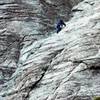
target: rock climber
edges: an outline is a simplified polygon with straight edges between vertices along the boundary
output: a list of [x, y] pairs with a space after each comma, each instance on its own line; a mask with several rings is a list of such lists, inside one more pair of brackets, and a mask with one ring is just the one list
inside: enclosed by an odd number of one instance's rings
[[62, 29], [64, 25], [65, 27], [66, 25], [62, 19], [60, 19], [57, 24], [56, 29], [58, 34]]

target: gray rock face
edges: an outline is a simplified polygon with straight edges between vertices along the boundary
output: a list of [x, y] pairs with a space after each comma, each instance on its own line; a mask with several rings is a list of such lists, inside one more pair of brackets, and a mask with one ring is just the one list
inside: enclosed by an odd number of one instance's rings
[[[58, 6], [57, 7], [56, 2], [52, 2], [52, 3], [41, 0], [28, 0], [30, 1], [24, 0], [1, 0], [0, 3], [0, 65], [1, 73], [0, 84], [5, 83], [11, 76], [19, 65], [17, 64], [19, 60], [20, 56], [20, 50], [21, 50], [23, 46], [29, 46], [34, 43], [33, 42], [45, 37], [46, 39], [48, 32], [47, 32], [48, 30], [50, 35], [50, 31], [53, 31], [55, 21], [54, 23], [54, 21], [56, 17], [54, 16], [61, 16], [59, 15], [63, 13], [62, 12], [59, 12], [58, 8], [60, 9], [59, 5], [60, 7], [61, 5], [61, 10], [65, 10], [62, 8], [66, 7], [67, 12], [62, 14], [64, 15], [63, 16], [70, 12], [72, 6], [70, 2], [68, 4], [70, 5], [63, 5], [64, 1], [60, 1]], [[74, 5], [78, 3], [80, 1], [76, 2], [75, 0]], [[67, 14], [67, 19], [69, 19], [69, 17]]]
[[[1, 5], [1, 9], [0, 39], [0, 54], [1, 58], [0, 63], [1, 63], [0, 68], [1, 69], [0, 76], [1, 81], [0, 90], [0, 100], [11, 100], [92, 100], [96, 96], [100, 96], [100, 38], [100, 9], [99, 4], [100, 6], [100, 0], [86, 0], [79, 2], [82, 0], [69, 0], [69, 2], [66, 0], [47, 0], [33, 1], [22, 0], [24, 1], [19, 0], [11, 1], [3, 0], [2, 2], [0, 1]], [[51, 10], [54, 9], [57, 11], [61, 9], [62, 13], [60, 11], [59, 15], [63, 13], [62, 18], [67, 18], [65, 19], [70, 21], [66, 22], [66, 27], [58, 34], [55, 33], [50, 35], [47, 38], [43, 33], [43, 37], [39, 34], [46, 31], [44, 30], [40, 31], [40, 28], [43, 29], [44, 24], [38, 23], [47, 21], [46, 24], [50, 21], [51, 18], [54, 23], [55, 17], [49, 15], [49, 14], [53, 15], [53, 13], [58, 13]], [[67, 17], [66, 13], [70, 13], [71, 10], [73, 17], [69, 19], [69, 14]], [[48, 10], [53, 12], [48, 14]], [[67, 7], [65, 11], [63, 7]], [[32, 22], [33, 18], [36, 22]], [[41, 14], [42, 9], [44, 13]], [[42, 8], [39, 11], [39, 7]], [[51, 22], [50, 25], [54, 25]], [[44, 15], [45, 19], [42, 18]], [[79, 4], [75, 6], [78, 2]], [[37, 15], [40, 14], [41, 17]], [[52, 29], [49, 30], [52, 31]]]

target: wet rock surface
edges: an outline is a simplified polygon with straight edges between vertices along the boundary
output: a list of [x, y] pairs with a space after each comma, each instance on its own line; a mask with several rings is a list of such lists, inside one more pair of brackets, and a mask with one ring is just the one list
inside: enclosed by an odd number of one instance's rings
[[[84, 0], [81, 2], [78, 0], [69, 0], [69, 2], [66, 0], [46, 0], [34, 1], [28, 0], [30, 1], [22, 0], [24, 1], [18, 0], [10, 1], [5, 0], [1, 2], [1, 17], [0, 22], [1, 20], [0, 29], [0, 57], [0, 85], [0, 97], [1, 100], [92, 100], [96, 96], [100, 96], [100, 55], [100, 14], [100, 0]], [[46, 24], [50, 23], [49, 25], [53, 26], [56, 17], [53, 13], [58, 14], [57, 16], [64, 15], [61, 17], [66, 19], [66, 27], [58, 34], [54, 33], [48, 36], [48, 35], [43, 34], [48, 30], [52, 32], [52, 26], [49, 30], [47, 27], [46, 31], [42, 28], [47, 25]], [[73, 17], [71, 19], [69, 14], [70, 12]], [[54, 12], [58, 10], [62, 12]], [[78, 2], [79, 4], [75, 6]], [[52, 21], [51, 24], [49, 21]], [[43, 23], [47, 23], [44, 25]], [[40, 11], [39, 6], [41, 9]]]

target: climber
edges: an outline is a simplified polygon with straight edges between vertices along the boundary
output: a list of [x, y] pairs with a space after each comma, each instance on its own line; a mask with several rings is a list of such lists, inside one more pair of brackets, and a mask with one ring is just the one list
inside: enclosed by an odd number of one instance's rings
[[56, 29], [58, 34], [62, 29], [64, 25], [65, 27], [66, 25], [62, 19], [60, 19], [57, 24]]

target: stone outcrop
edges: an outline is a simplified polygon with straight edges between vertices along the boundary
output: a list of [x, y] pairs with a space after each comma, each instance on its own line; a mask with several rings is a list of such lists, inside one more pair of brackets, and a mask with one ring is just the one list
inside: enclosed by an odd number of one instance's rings
[[[68, 14], [66, 16], [66, 13], [70, 12], [73, 5], [71, 5], [72, 3], [66, 0], [66, 1], [70, 3], [67, 4], [67, 3], [64, 4], [65, 1], [64, 0], [59, 2], [57, 6], [56, 2], [58, 1], [55, 2], [51, 1], [52, 3], [51, 5], [50, 1], [40, 0], [33, 1], [29, 0], [30, 1], [22, 0], [1, 0], [0, 3], [0, 64], [1, 74], [0, 72], [1, 77], [0, 82], [1, 84], [4, 83], [9, 80], [9, 79], [15, 71], [16, 69], [19, 65], [17, 64], [19, 60], [20, 56], [20, 50], [21, 50], [23, 46], [29, 46], [34, 43], [33, 42], [38, 40], [42, 38], [46, 38], [48, 35], [48, 31], [50, 35], [50, 31], [52, 32], [54, 29], [54, 25], [56, 17], [54, 16], [60, 16], [60, 13], [62, 16], [62, 12], [59, 12], [58, 8], [63, 11], [63, 15], [63, 17], [65, 13], [66, 18], [66, 19], [70, 19], [69, 18]], [[74, 5], [78, 3], [80, 1], [74, 1]], [[64, 9], [60, 9], [60, 5], [62, 8]], [[68, 11], [65, 11], [63, 10], [67, 10]], [[66, 7], [66, 9], [63, 8]], [[10, 69], [9, 70], [9, 71], [6, 70]]]
[[[2, 22], [0, 30], [1, 31], [0, 42], [0, 49], [1, 63], [0, 67], [1, 71], [0, 76], [1, 80], [0, 91], [0, 100], [93, 100], [95, 96], [100, 96], [100, 56], [100, 9], [99, 4], [100, 6], [100, 0], [69, 0], [69, 2], [66, 0], [45, 0], [40, 0], [40, 2], [34, 1], [34, 2], [22, 0], [17, 1], [9, 1], [5, 0], [1, 2], [1, 11], [5, 10], [5, 14], [3, 11], [4, 16], [2, 15], [1, 22]], [[48, 9], [53, 7], [64, 10], [64, 8], [57, 7], [59, 4], [64, 5], [66, 13], [68, 13], [68, 17], [66, 14], [61, 17], [66, 19], [66, 27], [62, 31], [57, 34], [56, 33], [49, 35], [41, 37], [40, 33], [46, 32], [44, 30], [40, 31], [43, 27], [40, 23], [31, 22], [33, 18], [38, 18], [36, 19], [40, 22], [44, 21], [41, 16], [37, 16], [40, 10], [35, 9], [36, 5], [32, 5], [34, 3], [38, 5], [39, 2], [39, 6], [44, 11]], [[47, 16], [54, 17], [48, 14], [44, 13], [45, 21]], [[34, 9], [37, 11], [35, 15], [33, 13]], [[6, 17], [5, 16], [10, 16], [11, 14], [11, 18]], [[4, 7], [10, 7], [9, 9], [7, 8], [4, 9]], [[26, 11], [25, 7], [29, 7]], [[56, 19], [54, 18], [51, 20], [53, 21]], [[8, 12], [10, 8], [10, 14]], [[32, 7], [28, 6], [31, 4]], [[39, 17], [42, 19], [40, 21]], [[48, 19], [49, 21], [52, 18]], [[15, 14], [17, 11], [17, 15]], [[52, 13], [51, 15], [53, 15], [53, 11]], [[29, 18], [31, 15], [31, 19]], [[51, 29], [50, 31], [52, 31], [52, 27]], [[4, 57], [6, 60], [4, 61]], [[79, 4], [76, 6], [74, 5]], [[50, 24], [53, 25], [53, 23]], [[57, 13], [59, 12], [54, 12]]]

